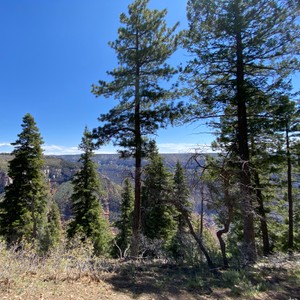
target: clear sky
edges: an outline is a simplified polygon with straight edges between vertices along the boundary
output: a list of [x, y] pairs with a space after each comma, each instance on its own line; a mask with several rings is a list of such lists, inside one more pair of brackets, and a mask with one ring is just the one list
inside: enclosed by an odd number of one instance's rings
[[[17, 135], [21, 132], [22, 117], [28, 112], [33, 115], [45, 143], [44, 148], [46, 154], [70, 154], [78, 152], [77, 148], [86, 125], [90, 130], [100, 125], [96, 118], [117, 103], [112, 99], [96, 98], [91, 92], [91, 85], [101, 79], [107, 80], [106, 71], [112, 69], [117, 66], [116, 54], [108, 45], [108, 41], [116, 40], [119, 23], [119, 15], [123, 12], [127, 12], [127, 6], [133, 1], [125, 0], [0, 0], [0, 102], [1, 106], [0, 129], [0, 152], [9, 152], [13, 149], [9, 144], [17, 139]], [[204, 133], [207, 129], [193, 124], [165, 130], [159, 130], [156, 140], [162, 153], [173, 152], [177, 153], [191, 150], [198, 144], [209, 144], [213, 137]], [[176, 21], [180, 21], [180, 29], [186, 28], [186, 0], [150, 0], [150, 8], [168, 9], [167, 23], [172, 26]], [[187, 57], [180, 51], [173, 58], [174, 63], [186, 62]], [[105, 147], [99, 151], [106, 152], [113, 151], [111, 147]]]

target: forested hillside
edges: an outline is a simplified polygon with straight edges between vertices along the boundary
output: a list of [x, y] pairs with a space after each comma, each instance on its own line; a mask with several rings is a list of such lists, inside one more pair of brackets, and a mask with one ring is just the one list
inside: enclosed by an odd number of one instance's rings
[[[102, 183], [105, 193], [102, 197], [102, 201], [105, 208], [109, 213], [111, 221], [116, 220], [120, 212], [121, 190], [121, 186], [126, 177], [132, 177], [134, 172], [134, 159], [123, 159], [117, 154], [96, 154], [93, 159], [97, 166], [97, 169], [101, 177]], [[45, 165], [43, 169], [51, 185], [51, 189], [53, 196], [59, 207], [64, 220], [68, 220], [71, 216], [70, 199], [72, 192], [71, 180], [74, 175], [80, 168], [79, 155], [71, 155], [49, 156], [45, 155]], [[191, 174], [195, 171], [196, 165], [193, 160], [191, 154], [186, 153], [180, 154], [164, 154], [162, 155], [165, 166], [169, 171], [174, 172], [177, 161], [181, 162]], [[14, 157], [9, 154], [2, 153], [0, 156], [0, 193], [3, 193], [5, 186], [10, 182], [7, 174], [9, 161]], [[195, 208], [200, 211], [199, 202]], [[147, 164], [147, 160], [144, 160], [143, 165]]]
[[[134, 160], [131, 158], [122, 159], [119, 154], [95, 154], [93, 158], [97, 165], [99, 173], [107, 177], [111, 180], [121, 185], [125, 178], [133, 175], [134, 171]], [[162, 154], [163, 159], [164, 163], [168, 170], [174, 171], [177, 161], [180, 161], [182, 165], [187, 166], [185, 167], [189, 170], [195, 169], [196, 165], [192, 158], [192, 155], [189, 153], [176, 154], [172, 153], [173, 154]], [[71, 162], [74, 163], [78, 162], [79, 155], [63, 155], [56, 158], [61, 158], [67, 162]], [[143, 164], [144, 166], [147, 162], [147, 159], [144, 159]], [[213, 154], [209, 154], [213, 156]]]

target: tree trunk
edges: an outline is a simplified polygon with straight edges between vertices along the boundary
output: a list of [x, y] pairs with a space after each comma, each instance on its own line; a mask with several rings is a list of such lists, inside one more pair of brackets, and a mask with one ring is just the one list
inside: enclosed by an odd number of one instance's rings
[[203, 226], [204, 210], [204, 185], [205, 184], [201, 183], [201, 203], [200, 220], [200, 228], [199, 233], [200, 231], [200, 236], [203, 237]]
[[202, 237], [196, 233], [194, 229], [190, 219], [189, 214], [185, 208], [179, 203], [174, 201], [175, 202], [172, 202], [178, 210], [182, 215], [185, 221], [189, 228], [189, 230], [191, 234], [194, 238], [197, 243], [199, 249], [201, 253], [203, 253], [205, 257], [209, 268], [214, 268], [214, 265], [207, 250], [203, 244]]
[[140, 70], [138, 53], [139, 49], [139, 34], [137, 30], [136, 35], [136, 60], [135, 83], [135, 199], [134, 204], [133, 236], [131, 250], [131, 256], [137, 258], [139, 253], [140, 227], [141, 229], [141, 179], [142, 167], [141, 163], [142, 159], [142, 138], [141, 134], [140, 113]]
[[226, 268], [229, 266], [226, 254], [226, 245], [222, 237], [222, 235], [227, 233], [229, 232], [229, 228], [233, 218], [233, 206], [230, 199], [229, 194], [229, 184], [228, 175], [225, 173], [223, 174], [224, 178], [224, 196], [225, 204], [227, 208], [227, 217], [224, 224], [224, 228], [218, 231], [217, 233], [217, 237], [219, 241], [221, 251], [223, 260], [223, 264]]
[[243, 49], [242, 34], [240, 29], [242, 20], [240, 16], [239, 3], [241, 1], [235, 0], [236, 30], [236, 56], [237, 60], [236, 65], [236, 85], [237, 83], [236, 97], [238, 125], [238, 132], [237, 136], [238, 144], [238, 149], [240, 160], [240, 177], [241, 207], [241, 211], [243, 218], [243, 254], [246, 261], [251, 263], [256, 261], [256, 251], [254, 227], [252, 202], [251, 197], [252, 192], [251, 189], [251, 183], [249, 163], [248, 129], [246, 103], [246, 95], [244, 86], [245, 82], [244, 75], [244, 66]]
[[287, 166], [287, 178], [288, 196], [287, 194], [288, 200], [288, 223], [289, 227], [288, 232], [288, 248], [291, 252], [293, 249], [294, 245], [293, 226], [294, 228], [293, 215], [293, 207], [292, 186], [292, 168], [291, 161], [290, 146], [289, 135], [289, 131], [288, 120], [286, 123], [286, 146]]
[[191, 234], [194, 238], [197, 243], [198, 246], [200, 250], [204, 255], [207, 261], [208, 267], [213, 269], [214, 265], [207, 250], [203, 244], [202, 239], [200, 236], [198, 236], [194, 230], [194, 229], [190, 220], [187, 213], [183, 213], [184, 218], [186, 222], [187, 223]]
[[137, 256], [138, 258], [139, 250], [140, 231], [141, 223], [141, 155], [141, 151], [137, 151], [136, 153], [135, 164], [135, 197], [134, 208], [133, 233], [133, 237], [131, 249], [131, 256], [136, 258]]
[[269, 237], [267, 222], [266, 213], [264, 207], [264, 203], [263, 196], [261, 190], [259, 177], [258, 173], [254, 170], [255, 181], [255, 185], [257, 200], [259, 206], [258, 207], [258, 211], [260, 218], [260, 227], [262, 235], [263, 247], [263, 254], [266, 256], [270, 254], [271, 250], [270, 248]]

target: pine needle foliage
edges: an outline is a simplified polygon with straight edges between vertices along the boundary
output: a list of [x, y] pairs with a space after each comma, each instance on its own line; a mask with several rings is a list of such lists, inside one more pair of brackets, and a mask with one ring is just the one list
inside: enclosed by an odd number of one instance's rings
[[15, 148], [11, 154], [15, 157], [10, 161], [8, 175], [12, 179], [12, 183], [6, 188], [4, 200], [0, 205], [0, 230], [9, 245], [23, 241], [34, 243], [40, 241], [43, 237], [46, 224], [46, 210], [48, 194], [43, 169], [44, 164], [43, 153], [41, 146], [43, 143], [42, 139], [33, 117], [29, 114], [26, 114], [23, 119], [22, 128], [22, 132], [18, 135], [18, 139], [12, 144]]
[[178, 214], [171, 203], [173, 187], [172, 180], [172, 174], [167, 171], [164, 165], [162, 157], [159, 154], [155, 144], [153, 142], [149, 158], [149, 163], [144, 169], [145, 177], [143, 182], [142, 199], [142, 232], [148, 239], [160, 239], [164, 240], [165, 245], [169, 245], [176, 231], [176, 227], [175, 216]]
[[88, 129], [86, 127], [81, 143], [79, 147], [83, 152], [79, 161], [82, 163], [82, 166], [75, 176], [72, 182], [74, 187], [74, 191], [71, 198], [72, 204], [73, 218], [68, 227], [67, 231], [69, 238], [79, 235], [83, 236], [83, 238], [91, 238], [93, 242], [95, 253], [98, 255], [103, 255], [107, 254], [110, 237], [110, 232], [108, 222], [105, 218], [102, 206], [100, 202], [101, 190], [100, 179], [95, 164], [92, 160], [94, 146], [92, 142], [92, 137]]
[[141, 186], [142, 158], [146, 156], [148, 145], [148, 136], [155, 134], [160, 127], [166, 127], [170, 117], [174, 112], [172, 102], [168, 101], [174, 97], [166, 83], [176, 74], [176, 70], [167, 61], [175, 51], [177, 47], [177, 37], [175, 33], [178, 23], [168, 29], [165, 19], [168, 10], [148, 9], [149, 0], [135, 0], [128, 8], [128, 14], [122, 13], [120, 17], [121, 26], [118, 30], [118, 38], [108, 44], [115, 50], [118, 61], [118, 67], [106, 73], [113, 78], [110, 82], [100, 80], [98, 85], [92, 85], [92, 91], [96, 96], [113, 97], [120, 102], [107, 113], [100, 115], [99, 121], [104, 124], [93, 131], [100, 146], [112, 140], [116, 146], [121, 147], [120, 153], [122, 157], [135, 157], [135, 198], [134, 211], [132, 256], [137, 256], [139, 247], [139, 237], [141, 226]]
[[[176, 202], [178, 206], [185, 210], [189, 212], [192, 210], [191, 204], [189, 201], [190, 192], [187, 183], [184, 169], [179, 160], [176, 164], [174, 177], [173, 180], [174, 187], [173, 192], [172, 202]], [[184, 247], [187, 240], [187, 235], [189, 234], [187, 225], [184, 217], [180, 211], [176, 217], [177, 228], [175, 236], [173, 237], [170, 249], [173, 257], [177, 259], [184, 258], [185, 251]]]
[[[187, 4], [187, 15], [189, 23], [189, 29], [186, 33], [185, 44], [186, 48], [193, 56], [185, 69], [184, 78], [189, 85], [188, 94], [195, 101], [193, 106], [193, 118], [215, 118], [212, 123], [220, 117], [225, 117], [236, 122], [232, 132], [235, 142], [235, 150], [238, 161], [240, 192], [241, 196], [240, 205], [243, 218], [243, 251], [248, 262], [252, 262], [257, 259], [254, 226], [252, 198], [255, 196], [251, 188], [251, 158], [249, 146], [250, 116], [249, 106], [253, 98], [259, 98], [261, 94], [272, 98], [278, 93], [284, 93], [290, 89], [290, 77], [294, 72], [299, 70], [299, 62], [298, 57], [300, 36], [299, 32], [299, 9], [292, 0], [253, 0], [249, 1], [235, 0], [189, 0]], [[266, 117], [268, 112], [261, 112], [255, 118]], [[231, 113], [229, 114], [228, 108], [232, 108]]]
[[122, 252], [118, 254], [122, 256], [125, 255], [125, 251], [129, 249], [132, 235], [133, 214], [134, 198], [134, 191], [133, 187], [129, 178], [125, 178], [122, 196], [121, 209], [121, 215], [119, 220], [115, 224], [119, 231], [115, 239], [116, 244], [119, 249], [118, 250]]

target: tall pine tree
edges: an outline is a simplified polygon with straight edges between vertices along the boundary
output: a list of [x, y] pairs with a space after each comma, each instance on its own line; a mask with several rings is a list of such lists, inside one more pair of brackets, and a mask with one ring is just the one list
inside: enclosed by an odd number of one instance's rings
[[92, 160], [94, 147], [91, 134], [86, 127], [81, 143], [79, 147], [83, 152], [80, 159], [82, 166], [75, 176], [72, 182], [74, 187], [74, 191], [71, 199], [72, 203], [73, 219], [70, 223], [68, 229], [68, 237], [73, 237], [77, 234], [83, 235], [84, 238], [91, 238], [94, 246], [95, 253], [98, 255], [103, 255], [107, 254], [110, 236], [108, 222], [105, 218], [101, 203], [100, 202], [101, 188], [99, 176], [97, 172], [95, 164]]
[[40, 134], [33, 117], [29, 114], [26, 114], [23, 119], [22, 132], [18, 135], [18, 139], [12, 144], [15, 148], [12, 153], [13, 157], [9, 164], [8, 176], [12, 179], [12, 183], [6, 188], [4, 201], [0, 205], [0, 229], [1, 233], [5, 238], [9, 245], [24, 240], [31, 243], [39, 242], [43, 237], [46, 225], [46, 209], [48, 196], [46, 183], [43, 171], [44, 160], [41, 146], [43, 142]]
[[[285, 90], [288, 86], [288, 76], [294, 71], [299, 69], [299, 64], [295, 55], [299, 44], [299, 27], [296, 21], [299, 14], [289, 0], [265, 0], [261, 1], [223, 0], [188, 0], [188, 16], [190, 28], [187, 34], [186, 47], [195, 57], [190, 61], [186, 70], [191, 76], [186, 78], [191, 85], [190, 93], [191, 97], [196, 100], [196, 109], [193, 114], [201, 117], [225, 115], [229, 118], [236, 118], [235, 136], [236, 142], [236, 152], [239, 160], [241, 201], [240, 206], [243, 217], [243, 251], [246, 261], [256, 261], [256, 251], [252, 202], [253, 196], [250, 167], [248, 109], [249, 100], [258, 95], [248, 89], [249, 84], [255, 87], [257, 91], [262, 92], [271, 97], [273, 92]], [[226, 109], [230, 104], [233, 108], [233, 115], [226, 115]]]
[[172, 110], [165, 100], [170, 99], [170, 93], [168, 88], [163, 88], [161, 83], [170, 80], [176, 71], [166, 62], [176, 49], [176, 38], [174, 34], [177, 24], [171, 28], [168, 28], [165, 21], [166, 11], [150, 10], [147, 6], [150, 0], [135, 0], [128, 8], [128, 15], [121, 13], [120, 20], [122, 26], [118, 31], [119, 35], [115, 42], [110, 42], [110, 46], [116, 51], [118, 62], [118, 67], [112, 71], [106, 72], [114, 79], [110, 82], [100, 81], [98, 86], [94, 85], [92, 91], [95, 95], [109, 97], [113, 96], [120, 101], [109, 113], [101, 115], [99, 120], [105, 124], [94, 131], [99, 143], [101, 145], [113, 140], [115, 145], [122, 147], [125, 151], [120, 151], [123, 156], [132, 156], [135, 160], [135, 194], [134, 213], [132, 255], [137, 257], [139, 248], [139, 236], [141, 224], [141, 178], [142, 166], [141, 162], [147, 149], [147, 136], [155, 134], [158, 128], [166, 125], [166, 121]]
[[283, 149], [285, 149], [283, 156], [285, 161], [286, 169], [287, 194], [288, 210], [288, 236], [287, 247], [291, 252], [294, 248], [294, 205], [295, 193], [293, 190], [293, 179], [294, 175], [293, 169], [295, 165], [295, 158], [297, 157], [295, 149], [298, 145], [298, 140], [300, 133], [300, 114], [299, 107], [297, 107], [295, 102], [290, 100], [287, 95], [283, 95], [274, 101], [273, 106], [273, 122], [275, 122], [275, 126], [277, 132], [281, 133], [282, 138], [284, 141], [284, 145]]

